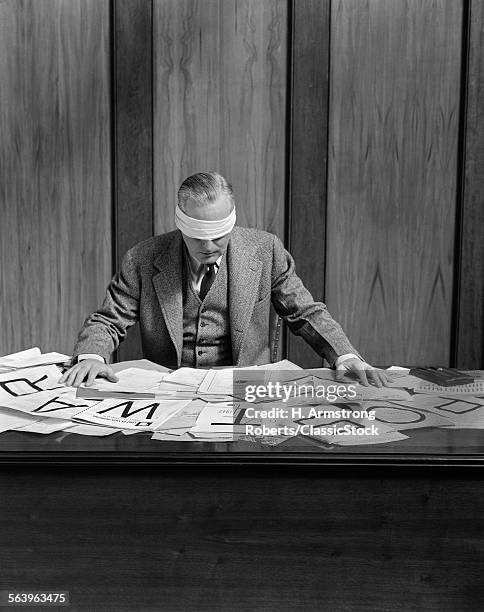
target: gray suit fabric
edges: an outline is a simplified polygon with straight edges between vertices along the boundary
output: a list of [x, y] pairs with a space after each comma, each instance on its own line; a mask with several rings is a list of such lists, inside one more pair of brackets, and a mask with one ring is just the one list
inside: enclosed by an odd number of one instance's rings
[[[357, 353], [338, 324], [331, 316], [323, 303], [314, 301], [311, 295], [295, 272], [294, 260], [276, 236], [264, 231], [240, 227], [234, 227], [227, 249], [228, 285], [228, 315], [232, 348], [233, 365], [241, 366], [258, 365], [270, 361], [269, 328], [271, 303], [293, 333], [305, 339], [316, 352], [332, 364], [340, 354]], [[146, 358], [170, 368], [177, 368], [181, 363], [183, 340], [183, 239], [180, 231], [177, 230], [142, 241], [128, 251], [122, 262], [121, 268], [111, 281], [101, 308], [86, 319], [74, 350], [74, 358], [83, 353], [100, 354], [106, 361], [124, 338], [129, 327], [139, 320], [143, 352]]]

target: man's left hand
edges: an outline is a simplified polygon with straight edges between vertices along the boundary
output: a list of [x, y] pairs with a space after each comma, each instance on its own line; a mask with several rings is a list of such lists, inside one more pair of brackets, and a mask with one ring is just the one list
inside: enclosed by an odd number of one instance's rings
[[372, 384], [378, 387], [386, 386], [386, 385], [393, 380], [387, 375], [385, 371], [374, 367], [358, 358], [349, 358], [340, 363], [336, 368], [336, 381], [343, 381], [344, 375], [348, 373], [356, 376], [361, 384], [366, 386]]

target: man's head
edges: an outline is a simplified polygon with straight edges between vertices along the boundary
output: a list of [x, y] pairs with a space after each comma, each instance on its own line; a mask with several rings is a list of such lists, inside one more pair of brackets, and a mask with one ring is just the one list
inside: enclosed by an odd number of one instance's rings
[[235, 220], [235, 208], [231, 186], [224, 177], [215, 172], [201, 172], [193, 175], [184, 180], [178, 192], [178, 205], [176, 215], [176, 225], [182, 232], [184, 241], [190, 254], [201, 263], [206, 264], [214, 263], [226, 250]]

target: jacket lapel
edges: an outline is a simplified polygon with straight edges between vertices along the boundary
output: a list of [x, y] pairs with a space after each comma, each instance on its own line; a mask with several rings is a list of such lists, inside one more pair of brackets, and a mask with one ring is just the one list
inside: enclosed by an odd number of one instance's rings
[[177, 231], [172, 239], [154, 261], [154, 265], [159, 271], [152, 279], [153, 284], [165, 321], [169, 334], [177, 353], [178, 364], [182, 363], [181, 359], [183, 340], [183, 297], [182, 290], [183, 258], [183, 248], [181, 233]]
[[229, 305], [229, 312], [232, 348], [234, 365], [238, 362], [243, 345], [244, 336], [250, 321], [258, 289], [262, 266], [262, 262], [256, 257], [256, 248], [253, 243], [247, 240], [234, 228], [228, 247], [227, 258], [228, 267]]

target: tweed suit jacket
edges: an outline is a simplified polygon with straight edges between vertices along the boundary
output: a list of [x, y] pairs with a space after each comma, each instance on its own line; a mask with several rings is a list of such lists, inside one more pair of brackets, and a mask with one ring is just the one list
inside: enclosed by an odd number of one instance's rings
[[[259, 365], [270, 361], [270, 310], [271, 304], [293, 333], [302, 336], [318, 354], [324, 357], [332, 364], [340, 354], [357, 353], [338, 324], [331, 316], [323, 303], [314, 301], [311, 295], [295, 272], [294, 260], [276, 236], [264, 231], [235, 226], [227, 248], [228, 286], [228, 308], [233, 364], [239, 366]], [[74, 358], [83, 353], [99, 353], [108, 363], [110, 355], [124, 338], [129, 327], [139, 320], [143, 352], [146, 358], [170, 368], [180, 367], [183, 342], [183, 239], [180, 231], [176, 230], [143, 241], [129, 250], [123, 259], [120, 270], [111, 281], [101, 308], [86, 319], [74, 350]]]

